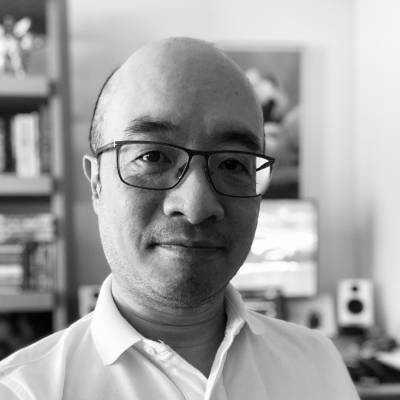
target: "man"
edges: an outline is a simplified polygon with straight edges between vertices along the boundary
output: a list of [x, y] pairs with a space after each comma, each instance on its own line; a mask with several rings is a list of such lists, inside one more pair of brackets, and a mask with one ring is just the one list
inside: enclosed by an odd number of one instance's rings
[[210, 44], [193, 39], [175, 38], [151, 44], [134, 53], [106, 82], [96, 105], [91, 132], [92, 156], [84, 156], [84, 169], [90, 185], [104, 251], [112, 272], [103, 284], [95, 311], [66, 329], [8, 358], [0, 366], [0, 399], [72, 399], [203, 399], [352, 400], [358, 397], [339, 356], [331, 343], [321, 335], [281, 321], [272, 320], [246, 310], [237, 292], [228, 284], [245, 259], [251, 245], [257, 221], [261, 194], [267, 185], [273, 159], [263, 155], [263, 123], [260, 107], [248, 81], [234, 64]]

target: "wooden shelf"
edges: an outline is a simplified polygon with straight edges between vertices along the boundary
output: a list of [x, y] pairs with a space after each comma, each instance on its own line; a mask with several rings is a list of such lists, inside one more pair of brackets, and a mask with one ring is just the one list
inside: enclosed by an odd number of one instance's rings
[[49, 94], [49, 83], [46, 77], [40, 76], [29, 76], [19, 79], [3, 75], [0, 75], [0, 107], [6, 109], [21, 108], [21, 105], [27, 109], [31, 108], [35, 105], [45, 102]]
[[42, 176], [35, 178], [24, 178], [18, 177], [13, 174], [0, 174], [0, 197], [3, 196], [47, 196], [51, 194], [53, 189], [52, 180], [49, 176]]
[[10, 173], [0, 173], [0, 214], [23, 214], [50, 213], [57, 220], [63, 221], [62, 229], [58, 230], [54, 239], [56, 258], [54, 266], [55, 277], [53, 293], [31, 292], [22, 291], [16, 294], [6, 294], [0, 290], [0, 311], [23, 310], [27, 311], [46, 310], [52, 311], [53, 321], [53, 330], [63, 329], [67, 324], [66, 284], [68, 248], [70, 244], [68, 238], [70, 219], [67, 215], [67, 190], [66, 155], [70, 148], [69, 128], [71, 119], [69, 109], [68, 49], [67, 14], [67, 0], [0, 0], [0, 22], [3, 15], [12, 15], [17, 19], [26, 16], [32, 19], [32, 33], [43, 35], [44, 45], [39, 51], [32, 54], [27, 66], [28, 76], [19, 79], [11, 75], [0, 73], [0, 117], [4, 118], [7, 135], [7, 152], [11, 135], [11, 119], [17, 114], [36, 112], [43, 114], [43, 122], [50, 133], [49, 138], [51, 152], [50, 173], [34, 178], [23, 178]]
[[358, 393], [362, 400], [366, 400], [369, 399], [373, 400], [380, 399], [391, 399], [395, 400], [400, 398], [400, 383], [385, 383], [383, 384], [374, 384], [366, 385], [358, 384], [357, 387]]
[[54, 307], [54, 297], [53, 293], [45, 292], [37, 292], [31, 291], [15, 293], [3, 291], [3, 293], [0, 289], [0, 312], [7, 312], [40, 311], [51, 311]]
[[45, 98], [49, 95], [48, 85], [48, 81], [46, 77], [40, 76], [27, 76], [27, 77], [18, 79], [13, 77], [3, 76], [0, 75], [0, 97], [9, 98], [27, 98], [31, 97], [36, 98]]

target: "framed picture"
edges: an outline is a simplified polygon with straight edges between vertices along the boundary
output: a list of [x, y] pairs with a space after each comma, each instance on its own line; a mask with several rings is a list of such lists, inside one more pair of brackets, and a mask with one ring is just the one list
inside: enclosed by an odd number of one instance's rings
[[263, 198], [298, 198], [300, 190], [299, 186], [300, 142], [300, 135], [301, 88], [302, 48], [269, 46], [246, 44], [246, 45], [224, 43], [218, 46], [243, 69], [253, 86], [262, 106], [263, 113], [266, 154], [276, 158], [271, 184], [264, 195]]

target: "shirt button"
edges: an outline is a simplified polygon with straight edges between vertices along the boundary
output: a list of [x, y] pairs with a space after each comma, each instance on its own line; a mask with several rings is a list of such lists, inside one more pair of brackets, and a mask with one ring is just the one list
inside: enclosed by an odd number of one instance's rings
[[154, 356], [156, 353], [155, 349], [152, 347], [148, 345], [145, 345], [144, 348], [145, 352], [146, 352], [151, 355]]
[[173, 353], [169, 351], [164, 350], [164, 351], [158, 353], [158, 359], [162, 362], [166, 362], [172, 359], [173, 355]]

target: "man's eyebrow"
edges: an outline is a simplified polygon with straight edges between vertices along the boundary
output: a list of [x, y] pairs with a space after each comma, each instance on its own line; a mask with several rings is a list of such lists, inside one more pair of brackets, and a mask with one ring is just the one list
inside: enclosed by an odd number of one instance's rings
[[124, 131], [131, 134], [140, 133], [157, 133], [171, 131], [178, 131], [179, 127], [171, 122], [166, 120], [157, 119], [146, 117], [142, 117], [131, 120], [128, 126]]
[[[245, 146], [251, 151], [258, 152], [262, 152], [262, 144], [258, 137], [250, 130], [244, 127], [222, 127], [215, 132], [215, 136], [220, 143], [228, 143], [226, 144], [234, 143]], [[130, 121], [128, 126], [124, 131], [129, 134], [144, 133], [153, 133], [176, 132], [180, 130], [179, 126], [165, 119], [156, 119], [152, 117], [144, 116], [133, 119]]]
[[225, 130], [218, 133], [218, 141], [225, 143], [233, 143], [235, 142], [246, 147], [251, 151], [258, 152], [262, 152], [262, 144], [255, 134], [251, 131], [242, 127], [241, 129], [237, 130], [233, 129]]

